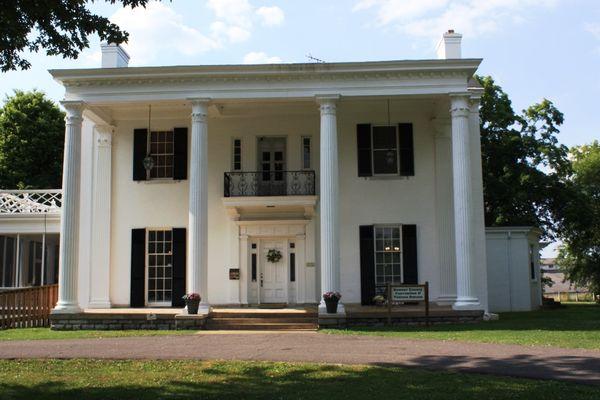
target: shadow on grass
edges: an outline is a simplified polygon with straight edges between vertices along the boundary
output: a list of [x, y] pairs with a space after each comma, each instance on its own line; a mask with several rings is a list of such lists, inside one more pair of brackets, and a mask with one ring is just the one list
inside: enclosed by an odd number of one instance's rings
[[[150, 362], [119, 362], [120, 368], [112, 368], [109, 361], [95, 361], [73, 360], [69, 361], [52, 361], [52, 368], [47, 368], [42, 381], [38, 378], [31, 382], [23, 381], [18, 365], [14, 372], [0, 382], [0, 399], [140, 399], [217, 398], [222, 399], [291, 398], [368, 399], [377, 397], [427, 399], [542, 399], [566, 399], [573, 400], [595, 398], [600, 395], [599, 388], [549, 381], [538, 381], [469, 374], [432, 372], [414, 368], [346, 367], [329, 365], [270, 363], [231, 363], [169, 362], [167, 367], [149, 368]], [[32, 366], [43, 361], [28, 361], [28, 371], [33, 372]], [[85, 376], [78, 376], [77, 369], [82, 367], [86, 368]], [[68, 370], [73, 370], [72, 377], [68, 377]], [[96, 370], [96, 375], [89, 371]]]

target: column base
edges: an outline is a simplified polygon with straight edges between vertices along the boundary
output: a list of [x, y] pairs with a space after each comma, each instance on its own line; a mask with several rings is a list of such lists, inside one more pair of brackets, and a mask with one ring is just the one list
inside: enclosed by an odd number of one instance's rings
[[110, 301], [105, 301], [99, 300], [97, 301], [92, 301], [88, 304], [87, 308], [94, 309], [108, 309], [112, 307]]
[[329, 315], [330, 316], [345, 317], [346, 315], [344, 304], [341, 301], [338, 303], [337, 312], [334, 314], [327, 313], [326, 305], [323, 299], [321, 301], [318, 306], [318, 312], [319, 316], [325, 316]]
[[458, 297], [452, 306], [453, 310], [477, 310], [481, 309], [481, 305], [478, 299], [473, 297]]
[[82, 310], [77, 303], [67, 302], [58, 302], [55, 307], [55, 308], [52, 309], [51, 314], [73, 314], [80, 313], [83, 311]]
[[443, 306], [452, 305], [456, 302], [457, 298], [455, 295], [441, 295], [436, 299], [436, 303]]

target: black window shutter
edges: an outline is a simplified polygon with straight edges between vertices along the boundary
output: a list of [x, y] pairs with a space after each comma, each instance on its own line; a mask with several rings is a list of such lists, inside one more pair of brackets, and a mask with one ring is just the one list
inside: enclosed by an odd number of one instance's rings
[[357, 149], [358, 171], [358, 176], [363, 177], [372, 176], [372, 163], [371, 159], [372, 155], [371, 142], [371, 124], [357, 124]]
[[132, 229], [131, 248], [131, 274], [130, 307], [145, 307], [145, 264], [146, 229]]
[[187, 172], [188, 150], [187, 152], [188, 144], [188, 128], [184, 127], [185, 128], [174, 128], [174, 158], [173, 179], [178, 180], [183, 180], [187, 179]]
[[373, 298], [375, 295], [375, 276], [374, 253], [374, 230], [372, 225], [359, 226], [360, 246], [360, 261], [361, 283], [361, 305], [368, 305], [373, 303]]
[[134, 137], [133, 160], [133, 180], [136, 181], [146, 180], [146, 171], [143, 164], [143, 160], [147, 155], [147, 142], [148, 138], [147, 129], [134, 129]]
[[[182, 298], [186, 293], [186, 228], [174, 228], [172, 231], [172, 248], [173, 252], [172, 261], [172, 307], [182, 307], [186, 305]], [[207, 294], [202, 293], [201, 296], [205, 296]]]
[[413, 132], [413, 127], [412, 123], [399, 123], [399, 139], [400, 161], [400, 176], [415, 176], [414, 167], [414, 155]]
[[403, 257], [403, 279], [405, 284], [418, 284], [417, 248], [417, 232], [416, 225], [402, 225], [402, 235]]

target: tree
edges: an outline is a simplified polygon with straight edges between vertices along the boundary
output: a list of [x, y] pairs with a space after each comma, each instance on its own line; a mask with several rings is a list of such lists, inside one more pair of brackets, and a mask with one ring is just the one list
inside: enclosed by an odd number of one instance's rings
[[570, 181], [570, 197], [565, 207], [564, 217], [561, 223], [561, 237], [563, 244], [559, 252], [558, 263], [566, 274], [566, 278], [580, 287], [588, 287], [593, 293], [600, 294], [600, 144], [597, 140], [591, 144], [570, 149], [573, 167], [573, 175]]
[[[127, 41], [128, 34], [104, 17], [92, 13], [86, 8], [95, 0], [46, 0], [42, 1], [22, 0], [2, 1], [0, 9], [0, 69], [4, 72], [11, 70], [30, 68], [30, 63], [22, 57], [22, 52], [26, 50], [36, 52], [43, 48], [48, 55], [61, 55], [65, 58], [76, 58], [83, 49], [89, 47], [88, 36], [96, 32], [102, 41], [119, 44]], [[125, 6], [137, 7], [146, 5], [149, 0], [104, 0], [112, 4], [121, 3]]]
[[0, 110], [0, 188], [9, 189], [40, 188], [38, 189], [61, 188], [62, 166], [65, 127], [64, 122], [65, 115], [55, 103], [45, 97], [44, 93], [37, 91], [25, 92], [16, 90], [12, 97], [7, 97], [4, 105]]
[[484, 191], [485, 217], [486, 226], [532, 225], [540, 227], [550, 239], [554, 236], [554, 222], [559, 218], [564, 195], [564, 179], [570, 174], [570, 163], [568, 159], [568, 147], [559, 144], [556, 136], [559, 132], [558, 128], [563, 122], [563, 115], [550, 101], [545, 99], [529, 107], [519, 115], [515, 113], [508, 95], [489, 77], [476, 77], [484, 89], [480, 108], [481, 124], [482, 162]]

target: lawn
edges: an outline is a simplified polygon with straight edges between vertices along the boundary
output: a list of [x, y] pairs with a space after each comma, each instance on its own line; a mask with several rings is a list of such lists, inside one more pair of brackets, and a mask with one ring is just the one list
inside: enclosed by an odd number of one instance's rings
[[592, 303], [572, 303], [558, 309], [527, 312], [502, 313], [499, 320], [473, 324], [434, 325], [428, 328], [424, 327], [356, 327], [345, 329], [328, 329], [321, 332], [333, 334], [350, 334], [390, 336], [404, 338], [443, 340], [454, 340], [526, 345], [551, 346], [571, 348], [600, 349], [600, 306]]
[[94, 330], [62, 331], [54, 331], [49, 328], [23, 328], [21, 329], [14, 329], [0, 330], [0, 341], [7, 340], [26, 340], [49, 339], [70, 339], [93, 338], [125, 337], [132, 336], [151, 336], [174, 335], [190, 335], [196, 331], [182, 330], [120, 330], [122, 331]]
[[449, 399], [566, 399], [570, 400], [600, 398], [600, 388], [554, 381], [544, 381], [448, 372], [434, 372], [411, 368], [392, 368], [369, 366], [349, 366], [255, 362], [160, 361], [39, 360], [0, 361], [0, 399], [152, 399], [203, 398], [235, 399], [270, 398], [294, 399], [311, 398], [349, 399], [390, 398]]

